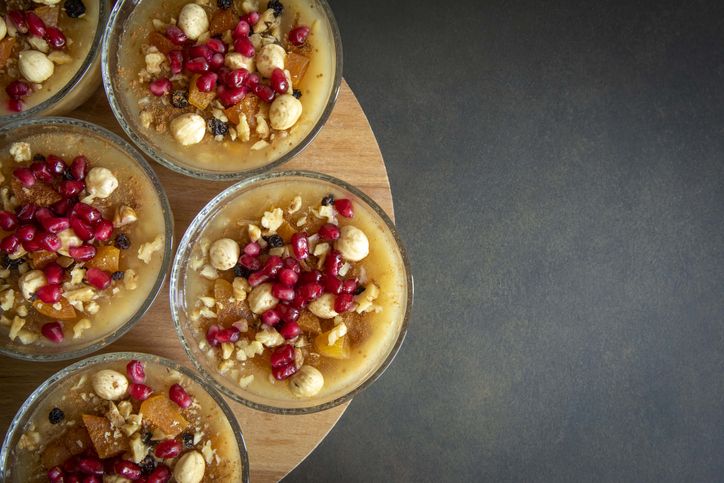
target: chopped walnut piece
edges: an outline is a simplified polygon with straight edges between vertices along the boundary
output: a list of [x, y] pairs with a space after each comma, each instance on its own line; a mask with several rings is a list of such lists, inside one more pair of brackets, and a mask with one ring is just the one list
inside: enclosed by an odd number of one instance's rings
[[265, 211], [261, 220], [262, 227], [266, 228], [268, 233], [275, 233], [284, 221], [283, 217], [284, 213], [282, 209], [278, 208], [275, 208], [271, 211]]
[[138, 286], [138, 276], [133, 269], [127, 269], [124, 274], [123, 282], [126, 289], [131, 290], [135, 290]]
[[30, 161], [32, 157], [30, 145], [26, 142], [16, 142], [11, 145], [9, 150], [10, 154], [17, 163], [25, 162]]
[[155, 237], [153, 241], [144, 243], [139, 247], [138, 254], [138, 259], [147, 264], [151, 262], [152, 256], [155, 252], [160, 251], [163, 247], [163, 235], [160, 234]]
[[73, 339], [77, 339], [81, 337], [83, 332], [91, 327], [91, 323], [89, 319], [85, 318], [75, 323], [73, 327]]
[[121, 205], [117, 210], [114, 216], [113, 224], [116, 228], [131, 224], [138, 220], [138, 217], [134, 209], [125, 205]]

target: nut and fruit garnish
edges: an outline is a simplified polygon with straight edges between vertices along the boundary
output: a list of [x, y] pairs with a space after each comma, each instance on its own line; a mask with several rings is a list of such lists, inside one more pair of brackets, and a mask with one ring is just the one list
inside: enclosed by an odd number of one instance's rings
[[37, 415], [18, 442], [19, 461], [35, 468], [23, 468], [32, 481], [69, 482], [125, 482], [129, 481], [195, 483], [203, 481], [238, 481], [238, 455], [230, 454], [233, 436], [223, 415], [210, 397], [182, 374], [164, 367], [147, 366], [139, 360], [130, 360], [124, 370], [119, 364], [89, 371], [66, 384], [65, 394], [48, 402], [51, 407], [46, 413]]
[[125, 190], [114, 173], [105, 167], [95, 166], [93, 160], [81, 154], [68, 161], [50, 153], [32, 153], [28, 142], [16, 142], [10, 146], [10, 158], [3, 161], [4, 166], [12, 165], [11, 173], [0, 174], [0, 193], [2, 200], [0, 215], [0, 327], [7, 327], [9, 338], [25, 344], [61, 343], [66, 339], [79, 340], [96, 322], [94, 316], [121, 292], [136, 290], [138, 283], [137, 271], [125, 266], [132, 258], [148, 264], [154, 254], [163, 248], [163, 236], [159, 235], [153, 240], [133, 240], [129, 234], [138, 220], [134, 200], [127, 201], [131, 206], [114, 202], [113, 194], [119, 187]]
[[57, 65], [69, 64], [74, 61], [67, 48], [75, 41], [59, 25], [60, 21], [77, 19], [83, 16], [86, 10], [82, 0], [65, 0], [61, 7], [60, 0], [9, 0], [2, 3], [0, 21], [0, 81], [8, 96], [7, 109], [12, 112], [22, 111], [29, 96], [43, 88], [43, 84], [49, 81], [55, 74]]
[[177, 143], [184, 146], [200, 143], [207, 137], [220, 142], [225, 140], [250, 144], [252, 150], [262, 150], [277, 138], [287, 136], [302, 116], [301, 92], [293, 89], [304, 77], [313, 51], [307, 41], [311, 31], [309, 26], [296, 24], [282, 35], [281, 23], [286, 10], [279, 0], [266, 1], [266, 9], [258, 11], [259, 1], [235, 2], [220, 0], [216, 2], [189, 2], [168, 23], [156, 18], [152, 19], [154, 28], [142, 46], [146, 66], [139, 72], [139, 80], [150, 92], [139, 101], [141, 125], [163, 132], [169, 130]]
[[296, 195], [283, 205], [270, 207], [258, 221], [236, 220], [241, 232], [238, 238], [201, 239], [199, 251], [190, 261], [190, 266], [201, 277], [211, 282], [209, 291], [198, 296], [190, 316], [200, 337], [206, 336], [199, 344], [200, 349], [216, 362], [222, 374], [238, 374], [234, 378], [242, 388], [254, 388], [256, 368], [263, 367], [269, 382], [285, 384], [290, 394], [298, 398], [311, 398], [322, 391], [335, 366], [343, 366], [369, 335], [368, 316], [382, 312], [384, 308], [376, 303], [381, 291], [378, 285], [369, 275], [366, 264], [372, 244], [355, 219], [355, 207], [351, 200], [328, 195], [315, 202]]

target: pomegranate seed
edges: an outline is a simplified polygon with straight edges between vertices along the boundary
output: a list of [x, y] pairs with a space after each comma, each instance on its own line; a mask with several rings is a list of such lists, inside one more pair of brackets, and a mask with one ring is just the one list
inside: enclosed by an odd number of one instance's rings
[[169, 61], [170, 69], [173, 76], [182, 72], [184, 59], [183, 53], [179, 50], [171, 50], [167, 55]]
[[353, 279], [348, 279], [350, 280], [344, 280], [342, 286], [342, 292], [350, 294], [353, 294], [357, 287], [357, 280]]
[[96, 223], [94, 235], [96, 239], [100, 241], [105, 241], [109, 240], [112, 234], [113, 230], [113, 225], [111, 221], [104, 219]]
[[29, 85], [23, 81], [15, 80], [8, 84], [6, 88], [6, 92], [10, 98], [17, 100], [21, 99], [31, 93], [31, 89]]
[[62, 469], [58, 466], [52, 468], [48, 471], [47, 475], [51, 483], [63, 483], [62, 477], [64, 476], [64, 473]]
[[343, 261], [341, 254], [335, 250], [331, 250], [328, 254], [325, 260], [325, 274], [330, 277], [335, 277], [339, 274], [339, 270], [342, 265]]
[[338, 239], [340, 235], [340, 230], [338, 226], [331, 223], [327, 223], [319, 229], [318, 233], [321, 239], [327, 241], [333, 241]]
[[290, 306], [298, 310], [301, 310], [305, 308], [308, 304], [308, 300], [306, 300], [304, 296], [297, 292], [294, 299], [290, 302]]
[[43, 182], [48, 183], [52, 181], [53, 177], [45, 162], [36, 161], [38, 162], [34, 162], [30, 165], [30, 169], [36, 179]]
[[39, 219], [44, 228], [51, 233], [55, 234], [65, 230], [70, 227], [70, 223], [69, 218], [65, 217], [52, 217], [43, 219]]
[[302, 232], [300, 233], [295, 233], [291, 238], [291, 244], [293, 252], [295, 257], [300, 260], [305, 259], [309, 256], [309, 246], [306, 232]]
[[101, 220], [102, 216], [99, 210], [92, 206], [88, 204], [80, 202], [75, 205], [72, 211], [79, 216], [84, 220], [89, 223], [94, 224]]
[[317, 283], [321, 281], [322, 277], [321, 272], [317, 270], [312, 270], [314, 271], [305, 272], [300, 275], [299, 282], [302, 284], [313, 283]]
[[41, 328], [41, 332], [43, 336], [49, 340], [54, 343], [61, 343], [64, 339], [64, 335], [62, 326], [60, 322], [56, 321], [55, 322], [45, 323]]
[[273, 308], [269, 309], [262, 313], [261, 318], [262, 322], [267, 325], [272, 326], [276, 325], [280, 321], [280, 317], [278, 312]]
[[334, 201], [334, 206], [338, 213], [339, 213], [344, 217], [348, 218], [352, 218], [354, 213], [352, 202], [348, 199], [338, 199]]
[[18, 222], [18, 218], [14, 213], [7, 211], [0, 211], [0, 229], [6, 231], [10, 231], [14, 230], [17, 226]]
[[252, 274], [248, 277], [248, 282], [251, 287], [255, 287], [267, 281], [270, 276], [261, 271], [259, 271]]
[[28, 11], [25, 15], [29, 33], [38, 37], [44, 37], [46, 33], [46, 28], [45, 24], [41, 18], [36, 14], [32, 11]]
[[241, 88], [244, 84], [244, 82], [248, 74], [247, 70], [243, 68], [239, 69], [236, 69], [229, 71], [222, 76], [222, 81], [227, 87], [236, 89], [237, 88]]
[[84, 181], [72, 180], [64, 180], [59, 184], [58, 190], [59, 194], [66, 198], [70, 198], [75, 196], [82, 192], [85, 187]]
[[214, 324], [209, 326], [207, 330], [206, 337], [207, 342], [214, 347], [219, 346], [219, 341], [217, 340], [217, 336], [221, 329], [219, 325]]
[[68, 214], [74, 206], [76, 204], [72, 200], [65, 198], [51, 205], [50, 206], [52, 212], [59, 216], [64, 216]]
[[269, 103], [273, 101], [275, 96], [275, 92], [273, 88], [267, 85], [263, 84], [256, 84], [252, 90], [255, 95], [265, 102]]
[[250, 89], [254, 89], [252, 88], [260, 83], [260, 78], [258, 74], [256, 73], [250, 73], [246, 78], [244, 82], [244, 85]]
[[301, 272], [301, 268], [298, 261], [292, 257], [285, 257], [283, 261], [284, 263], [284, 267], [293, 270], [297, 275]]
[[270, 360], [272, 367], [280, 367], [285, 366], [290, 363], [294, 362], [294, 347], [289, 344], [285, 344], [278, 347], [271, 353]]
[[32, 240], [35, 236], [37, 232], [36, 226], [30, 225], [26, 225], [19, 228], [16, 233], [20, 241], [28, 241]]
[[114, 463], [113, 469], [115, 473], [120, 476], [127, 479], [132, 480], [137, 480], [141, 478], [142, 474], [140, 466], [130, 461], [126, 460], [119, 460]]
[[248, 25], [253, 26], [258, 22], [260, 18], [260, 14], [258, 12], [254, 11], [253, 11], [241, 17], [243, 21], [247, 22]]
[[271, 84], [275, 91], [279, 94], [283, 94], [287, 92], [289, 87], [289, 83], [283, 70], [279, 68], [275, 68], [271, 76]]
[[77, 261], [86, 261], [92, 259], [96, 254], [96, 248], [92, 245], [85, 244], [78, 247], [71, 247], [68, 249], [69, 255]]
[[61, 266], [54, 262], [52, 262], [43, 269], [46, 279], [49, 284], [59, 284], [63, 282], [64, 276], [64, 270]]
[[240, 337], [240, 332], [238, 328], [231, 326], [231, 327], [224, 329], [219, 330], [215, 336], [216, 340], [220, 343], [234, 343], [238, 341]]
[[210, 92], [216, 88], [216, 82], [218, 77], [216, 73], [211, 72], [207, 72], [196, 79], [196, 85], [199, 91], [204, 92]]
[[270, 256], [265, 263], [262, 269], [263, 272], [269, 276], [273, 277], [276, 276], [280, 269], [283, 268], [283, 260], [278, 256]]
[[182, 446], [180, 442], [173, 439], [168, 439], [157, 444], [154, 450], [154, 455], [159, 458], [165, 459], [174, 458], [180, 454], [182, 449]]
[[172, 83], [169, 79], [164, 77], [165, 78], [160, 78], [153, 81], [149, 84], [149, 89], [153, 95], [158, 97], [163, 96], [171, 91], [172, 87]]
[[57, 50], [62, 49], [66, 44], [66, 38], [62, 31], [56, 27], [48, 26], [46, 30], [45, 40], [49, 43], [51, 47]]
[[289, 268], [283, 268], [279, 273], [278, 278], [281, 283], [285, 286], [289, 287], [293, 287], [297, 283], [298, 279], [298, 275], [293, 269]]
[[126, 370], [128, 377], [132, 382], [137, 384], [141, 384], [145, 382], [145, 373], [144, 364], [140, 361], [136, 360], [132, 360], [126, 365]]
[[325, 276], [323, 282], [324, 280], [324, 292], [334, 294], [339, 294], [342, 292], [343, 282], [335, 276]]
[[354, 301], [354, 296], [349, 293], [341, 293], [335, 298], [335, 302], [334, 307], [336, 312], [341, 313], [347, 312], [351, 307]]
[[274, 378], [278, 380], [284, 380], [297, 372], [297, 369], [294, 363], [290, 363], [284, 366], [272, 368], [272, 373]]
[[8, 235], [1, 240], [0, 241], [0, 250], [1, 250], [9, 254], [15, 253], [20, 245], [20, 241], [15, 234], [10, 234], [12, 235]]
[[210, 69], [214, 70], [218, 70], [222, 67], [224, 66], [225, 59], [224, 54], [218, 53], [214, 53], [209, 63], [209, 65]]
[[194, 73], [201, 74], [209, 70], [209, 66], [208, 62], [205, 58], [201, 57], [197, 57], [186, 61], [185, 67], [189, 72]]
[[85, 277], [86, 281], [91, 285], [101, 290], [108, 288], [111, 284], [111, 276], [108, 272], [95, 268], [90, 268], [86, 270]]
[[132, 383], [129, 387], [129, 395], [134, 399], [138, 401], [143, 401], [147, 399], [153, 393], [153, 389], [148, 386], [144, 384], [136, 383]]
[[244, 246], [243, 250], [245, 254], [255, 257], [259, 255], [261, 251], [261, 248], [259, 244], [255, 242], [251, 242]]
[[24, 104], [21, 100], [15, 99], [9, 99], [7, 102], [7, 107], [10, 112], [22, 112], [24, 109]]
[[49, 221], [50, 219], [54, 218], [53, 214], [51, 210], [45, 207], [40, 207], [42, 208], [37, 209], [35, 215], [35, 219], [42, 224]]
[[222, 54], [226, 52], [226, 46], [222, 40], [215, 38], [211, 38], [206, 42], [206, 46], [213, 52], [218, 53], [222, 53]]
[[280, 284], [274, 284], [272, 288], [272, 295], [278, 299], [285, 301], [290, 301], [294, 299], [295, 293], [293, 288]]
[[25, 35], [28, 31], [28, 25], [26, 21], [24, 13], [17, 10], [7, 11], [7, 17], [15, 26], [18, 32]]
[[13, 172], [13, 174], [23, 186], [29, 188], [35, 184], [36, 180], [30, 168], [22, 167], [24, 168], [16, 168]]
[[158, 465], [147, 477], [146, 483], [166, 483], [170, 480], [171, 476], [171, 470], [167, 466], [163, 465]]
[[248, 36], [250, 32], [250, 28], [249, 24], [244, 20], [240, 20], [232, 33], [232, 36], [234, 39], [246, 36]]
[[301, 285], [298, 289], [298, 293], [304, 300], [309, 301], [313, 300], [321, 296], [323, 292], [323, 287], [320, 283], [312, 282]]
[[180, 46], [184, 45], [188, 40], [188, 38], [181, 28], [177, 26], [173, 25], [169, 25], [166, 30], [166, 37], [173, 43]]
[[48, 155], [46, 159], [46, 163], [53, 174], [58, 175], [62, 175], [66, 169], [66, 165], [62, 158], [54, 155]]
[[78, 471], [78, 463], [79, 457], [75, 456], [70, 458], [63, 463], [63, 470], [67, 473], [73, 473]]
[[99, 459], [90, 457], [86, 457], [78, 459], [78, 470], [83, 473], [88, 474], [104, 474], [103, 463]]
[[244, 57], [251, 58], [255, 56], [255, 49], [253, 44], [249, 38], [245, 36], [235, 38], [234, 43], [234, 47], [235, 51], [243, 55]]
[[290, 31], [288, 35], [288, 39], [292, 44], [296, 46], [300, 46], [304, 44], [310, 32], [310, 28], [306, 26], [298, 26]]
[[84, 477], [82, 481], [82, 483], [102, 483], [100, 476], [93, 474], [94, 475], [89, 475]]
[[281, 318], [285, 322], [296, 322], [299, 318], [301, 312], [297, 309], [288, 305], [282, 304], [277, 305], [277, 310]]
[[285, 339], [289, 340], [295, 338], [301, 334], [301, 329], [297, 322], [291, 321], [285, 323], [277, 330]]
[[62, 244], [58, 236], [56, 234], [45, 232], [40, 234], [34, 239], [40, 246], [44, 250], [51, 252], [56, 252], [62, 248]]
[[217, 92], [220, 102], [226, 107], [230, 107], [235, 105], [242, 101], [246, 95], [247, 91], [246, 87], [232, 88], [226, 88], [222, 85], [218, 85]]
[[87, 158], [81, 155], [74, 158], [71, 164], [70, 168], [70, 172], [74, 179], [79, 180], [83, 180], [87, 172], [89, 162]]
[[62, 291], [60, 284], [48, 284], [39, 288], [34, 294], [43, 302], [47, 304], [53, 304], [59, 301], [61, 297]]
[[197, 45], [188, 49], [188, 58], [204, 58], [208, 63], [211, 59], [214, 52], [211, 48], [206, 45]]
[[169, 390], [169, 398], [182, 408], [187, 408], [191, 405], [192, 401], [191, 397], [181, 385], [177, 384], [173, 384]]
[[23, 248], [28, 252], [36, 252], [41, 250], [42, 248], [37, 240], [33, 239], [34, 240], [23, 241], [22, 244]]
[[94, 231], [92, 227], [88, 224], [83, 221], [79, 218], [74, 216], [70, 218], [70, 226], [76, 235], [83, 241], [87, 241], [91, 240], [94, 236]]
[[258, 271], [261, 267], [261, 261], [257, 258], [250, 255], [244, 254], [239, 259], [239, 264], [248, 269], [254, 271]]

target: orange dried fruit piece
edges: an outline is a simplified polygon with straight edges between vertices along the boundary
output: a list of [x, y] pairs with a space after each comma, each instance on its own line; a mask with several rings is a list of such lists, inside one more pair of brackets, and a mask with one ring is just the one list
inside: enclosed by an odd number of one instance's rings
[[86, 414], [82, 414], [82, 420], [87, 430], [94, 448], [101, 459], [112, 457], [124, 452], [128, 449], [128, 442], [125, 435], [112, 427], [110, 420], [104, 417]]
[[167, 55], [170, 51], [178, 48], [173, 42], [164, 35], [156, 31], [151, 31], [148, 36], [148, 42], [152, 45], [156, 47], [159, 51]]
[[38, 269], [42, 270], [44, 268], [49, 264], [57, 259], [57, 255], [54, 253], [45, 250], [41, 250], [36, 252], [32, 252], [28, 255], [30, 259], [30, 264], [33, 269]]
[[233, 296], [233, 288], [230, 282], [223, 279], [217, 279], [214, 284], [214, 297], [217, 303], [217, 319], [220, 324], [225, 325], [231, 324], [241, 319], [249, 319], [253, 318], [246, 301], [237, 301]]
[[15, 37], [5, 37], [0, 43], [0, 69], [4, 69], [8, 60], [11, 56], [15, 45]]
[[141, 403], [140, 412], [145, 420], [155, 427], [162, 431], [167, 437], [175, 437], [190, 425], [181, 414], [177, 405], [164, 395], [153, 395]]
[[320, 319], [310, 312], [305, 310], [300, 316], [297, 322], [298, 324], [304, 332], [311, 333], [316, 335], [322, 332], [322, 328], [321, 326]]
[[33, 307], [41, 314], [50, 318], [62, 320], [72, 320], [76, 318], [76, 314], [75, 310], [65, 298], [61, 297], [59, 303], [61, 307], [57, 309], [53, 305], [45, 303], [39, 300], [35, 300], [33, 303]]
[[330, 331], [319, 334], [314, 340], [314, 345], [317, 353], [325, 357], [336, 359], [348, 359], [350, 356], [350, 351], [348, 341], [346, 336], [341, 337], [336, 340], [334, 344], [330, 345], [328, 343], [328, 338]]
[[224, 110], [224, 113], [231, 123], [238, 125], [240, 122], [241, 104], [236, 104]]
[[87, 430], [82, 427], [73, 427], [59, 437], [49, 443], [46, 447], [41, 455], [41, 462], [46, 469], [48, 469], [61, 464], [71, 457], [80, 454], [89, 449], [92, 444]]
[[113, 246], [102, 246], [98, 248], [94, 257], [86, 262], [86, 267], [99, 269], [111, 273], [115, 272], [119, 270], [119, 266], [120, 250]]
[[57, 27], [58, 23], [59, 15], [60, 10], [58, 6], [43, 6], [34, 9], [34, 13], [40, 17], [47, 26]]
[[303, 78], [307, 70], [310, 61], [309, 58], [294, 52], [289, 52], [286, 58], [285, 66], [287, 70], [289, 70], [293, 86], [296, 86]]
[[288, 221], [284, 220], [277, 230], [277, 234], [283, 239], [285, 243], [289, 243], [293, 235], [297, 232]]
[[238, 22], [238, 18], [235, 14], [232, 9], [219, 9], [213, 14], [209, 24], [209, 33], [212, 37], [214, 36], [223, 34], [226, 30], [230, 30], [235, 28]]
[[215, 91], [210, 92], [206, 93], [200, 91], [197, 86], [196, 81], [201, 76], [197, 74], [193, 76], [190, 83], [189, 90], [189, 103], [201, 110], [204, 110], [214, 99], [216, 95]]

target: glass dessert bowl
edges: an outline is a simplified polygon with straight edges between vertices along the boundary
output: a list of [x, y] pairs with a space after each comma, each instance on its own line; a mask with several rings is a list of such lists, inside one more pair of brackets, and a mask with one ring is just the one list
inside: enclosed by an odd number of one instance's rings
[[46, 118], [19, 122], [0, 128], [0, 155], [3, 159], [0, 176], [0, 353], [28, 360], [53, 360], [75, 358], [99, 349], [126, 333], [151, 305], [162, 284], [171, 261], [172, 217], [168, 201], [157, 177], [140, 153], [111, 132], [86, 122], [62, 118]]
[[249, 469], [247, 452], [240, 428], [228, 406], [219, 394], [193, 372], [168, 359], [140, 353], [112, 353], [97, 356], [75, 363], [52, 376], [31, 394], [15, 416], [5, 437], [0, 455], [0, 479], [5, 482], [121, 482], [134, 481], [161, 482], [196, 483], [203, 481], [248, 482]]
[[100, 45], [103, 29], [97, 26], [107, 24], [110, 8], [109, 0], [81, 0], [51, 1], [9, 0], [0, 3], [0, 125], [14, 121], [42, 115], [54, 115], [67, 113], [80, 105], [92, 95], [100, 82]]
[[308, 172], [268, 173], [242, 181], [218, 195], [195, 218], [182, 239], [172, 269], [170, 293], [172, 315], [183, 346], [198, 369], [209, 376], [221, 390], [234, 399], [253, 408], [284, 414], [297, 414], [318, 411], [338, 405], [374, 381], [392, 361], [403, 340], [412, 303], [412, 282], [404, 250], [388, 217], [371, 199], [350, 185], [329, 176]]
[[170, 0], [166, 2], [122, 0], [115, 5], [104, 39], [102, 64], [104, 84], [114, 114], [130, 138], [157, 162], [183, 174], [210, 179], [236, 179], [277, 166], [289, 160], [309, 144], [329, 117], [339, 91], [342, 69], [341, 39], [331, 10], [325, 0], [263, 0], [194, 2], [187, 0]]

